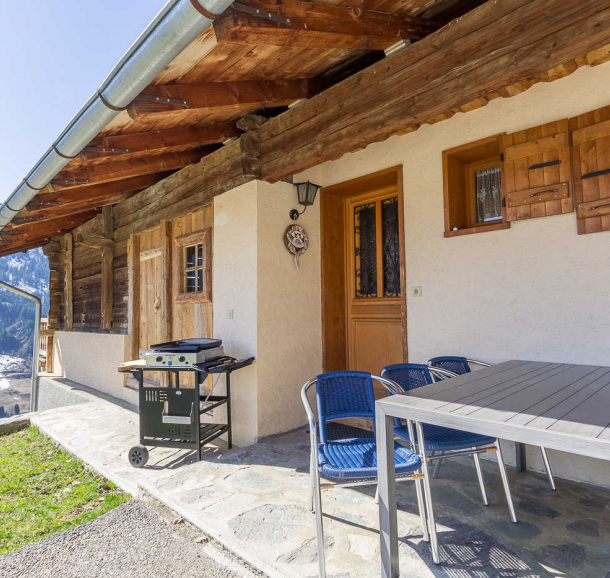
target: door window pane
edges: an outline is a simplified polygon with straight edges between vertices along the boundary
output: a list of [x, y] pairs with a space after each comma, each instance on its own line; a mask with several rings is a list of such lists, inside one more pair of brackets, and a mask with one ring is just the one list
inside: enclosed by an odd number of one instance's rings
[[357, 298], [377, 297], [377, 255], [376, 232], [376, 203], [369, 203], [354, 207], [354, 245], [355, 293]]
[[476, 214], [477, 222], [479, 223], [503, 219], [502, 218], [501, 179], [501, 166], [494, 166], [475, 171], [475, 182]]
[[383, 284], [383, 293], [384, 297], [395, 297], [400, 295], [400, 265], [399, 242], [399, 228], [398, 197], [381, 200], [382, 239]]

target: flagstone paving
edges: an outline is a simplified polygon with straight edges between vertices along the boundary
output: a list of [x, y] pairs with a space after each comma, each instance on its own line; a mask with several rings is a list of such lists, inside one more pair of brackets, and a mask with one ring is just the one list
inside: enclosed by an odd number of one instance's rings
[[[92, 398], [90, 403], [47, 411], [32, 417], [33, 424], [133, 495], [151, 494], [263, 572], [274, 577], [306, 577], [318, 575], [314, 515], [308, 510], [308, 435], [304, 428], [266, 439], [255, 445], [229, 451], [221, 446], [206, 446], [202, 462], [194, 462], [188, 452], [153, 447], [148, 465], [136, 470], [127, 463], [126, 453], [138, 440], [138, 414], [106, 401]], [[520, 524], [510, 524], [497, 467], [492, 461], [483, 463], [490, 505], [482, 506], [474, 468], [468, 457], [443, 462], [440, 478], [431, 482], [440, 534], [442, 564], [433, 565], [427, 544], [422, 541], [413, 483], [398, 483], [399, 526], [402, 577], [448, 576], [453, 577], [558, 576], [604, 578], [610, 566], [610, 492], [558, 479], [558, 492], [551, 492], [542, 475], [509, 473]], [[349, 489], [334, 489], [323, 492], [328, 576], [355, 578], [379, 576], [378, 510], [373, 498], [374, 486]]]

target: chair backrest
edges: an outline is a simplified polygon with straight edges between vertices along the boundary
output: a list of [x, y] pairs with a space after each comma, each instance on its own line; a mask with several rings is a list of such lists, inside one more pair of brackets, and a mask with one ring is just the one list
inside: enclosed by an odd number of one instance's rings
[[441, 356], [430, 359], [428, 362], [429, 366], [436, 367], [447, 370], [460, 375], [471, 372], [471, 369], [467, 358], [456, 356]]
[[316, 379], [316, 397], [318, 412], [320, 439], [321, 443], [327, 443], [329, 439], [327, 428], [327, 421], [348, 418], [368, 418], [374, 421], [375, 399], [372, 379], [370, 373], [355, 371], [338, 371], [318, 375]]
[[435, 382], [428, 366], [423, 364], [403, 363], [389, 365], [383, 368], [381, 376], [392, 380], [399, 384], [406, 392]]

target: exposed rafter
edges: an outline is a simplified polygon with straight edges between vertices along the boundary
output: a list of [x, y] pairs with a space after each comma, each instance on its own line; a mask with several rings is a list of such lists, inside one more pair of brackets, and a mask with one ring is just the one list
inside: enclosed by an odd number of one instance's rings
[[[115, 203], [109, 202], [114, 198], [135, 191], [139, 191], [156, 183], [170, 175], [171, 171], [157, 173], [94, 185], [75, 187], [51, 193], [38, 194], [33, 201], [26, 206], [26, 211], [20, 214], [27, 215], [40, 213], [48, 214], [54, 211], [65, 211], [76, 206], [87, 206], [91, 204], [95, 206], [102, 206]], [[43, 203], [58, 203], [62, 205], [46, 205]]]
[[233, 121], [203, 126], [194, 126], [178, 127], [170, 129], [101, 137], [94, 139], [81, 155], [81, 159], [106, 158], [116, 154], [132, 153], [185, 145], [206, 145], [223, 142], [231, 138], [239, 136], [241, 132]]
[[[23, 241], [19, 243], [18, 251], [24, 251], [39, 246], [51, 238], [69, 231], [81, 225], [95, 217], [97, 212], [89, 210], [72, 215], [61, 217], [47, 221], [23, 226], [22, 229], [27, 233], [22, 237]], [[12, 253], [14, 253], [16, 249], [13, 243], [2, 244], [0, 247], [0, 256]], [[15, 229], [7, 228], [7, 232], [9, 233]]]
[[[402, 39], [421, 39], [438, 28], [434, 23], [401, 13], [392, 14], [355, 7], [347, 7], [290, 0], [276, 0], [272, 2], [257, 1], [248, 3], [249, 9], [258, 8], [262, 13], [258, 15], [243, 11], [239, 4], [228, 11], [225, 16], [213, 24], [218, 43], [283, 46], [298, 46], [331, 49], [382, 50]], [[271, 13], [286, 18], [289, 23], [266, 18], [262, 15]]]
[[210, 110], [243, 111], [266, 107], [275, 107], [286, 106], [300, 99], [312, 96], [318, 84], [311, 81], [298, 79], [281, 81], [258, 81], [220, 82], [148, 86], [134, 101], [128, 108], [128, 114], [135, 119], [143, 116], [197, 109]]
[[102, 183], [178, 169], [197, 162], [204, 156], [215, 150], [215, 147], [198, 147], [198, 148], [179, 153], [171, 153], [152, 156], [141, 156], [133, 158], [124, 158], [130, 155], [121, 155], [121, 159], [117, 159], [109, 162], [63, 170], [51, 183], [54, 191], [89, 184]]

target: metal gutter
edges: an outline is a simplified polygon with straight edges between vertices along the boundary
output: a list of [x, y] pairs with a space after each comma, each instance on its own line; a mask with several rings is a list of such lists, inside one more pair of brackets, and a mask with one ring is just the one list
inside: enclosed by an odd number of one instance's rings
[[169, 0], [117, 64], [96, 92], [85, 104], [0, 208], [0, 232], [9, 223], [17, 213], [64, 168], [112, 120], [132, 102], [134, 98], [200, 34], [211, 24], [214, 19], [232, 4], [234, 0]]
[[31, 385], [30, 412], [37, 411], [38, 405], [38, 382], [39, 378], [38, 374], [40, 334], [41, 310], [41, 301], [37, 296], [24, 291], [2, 281], [0, 281], [0, 287], [26, 298], [35, 302], [35, 325], [33, 349], [32, 362], [32, 380]]

